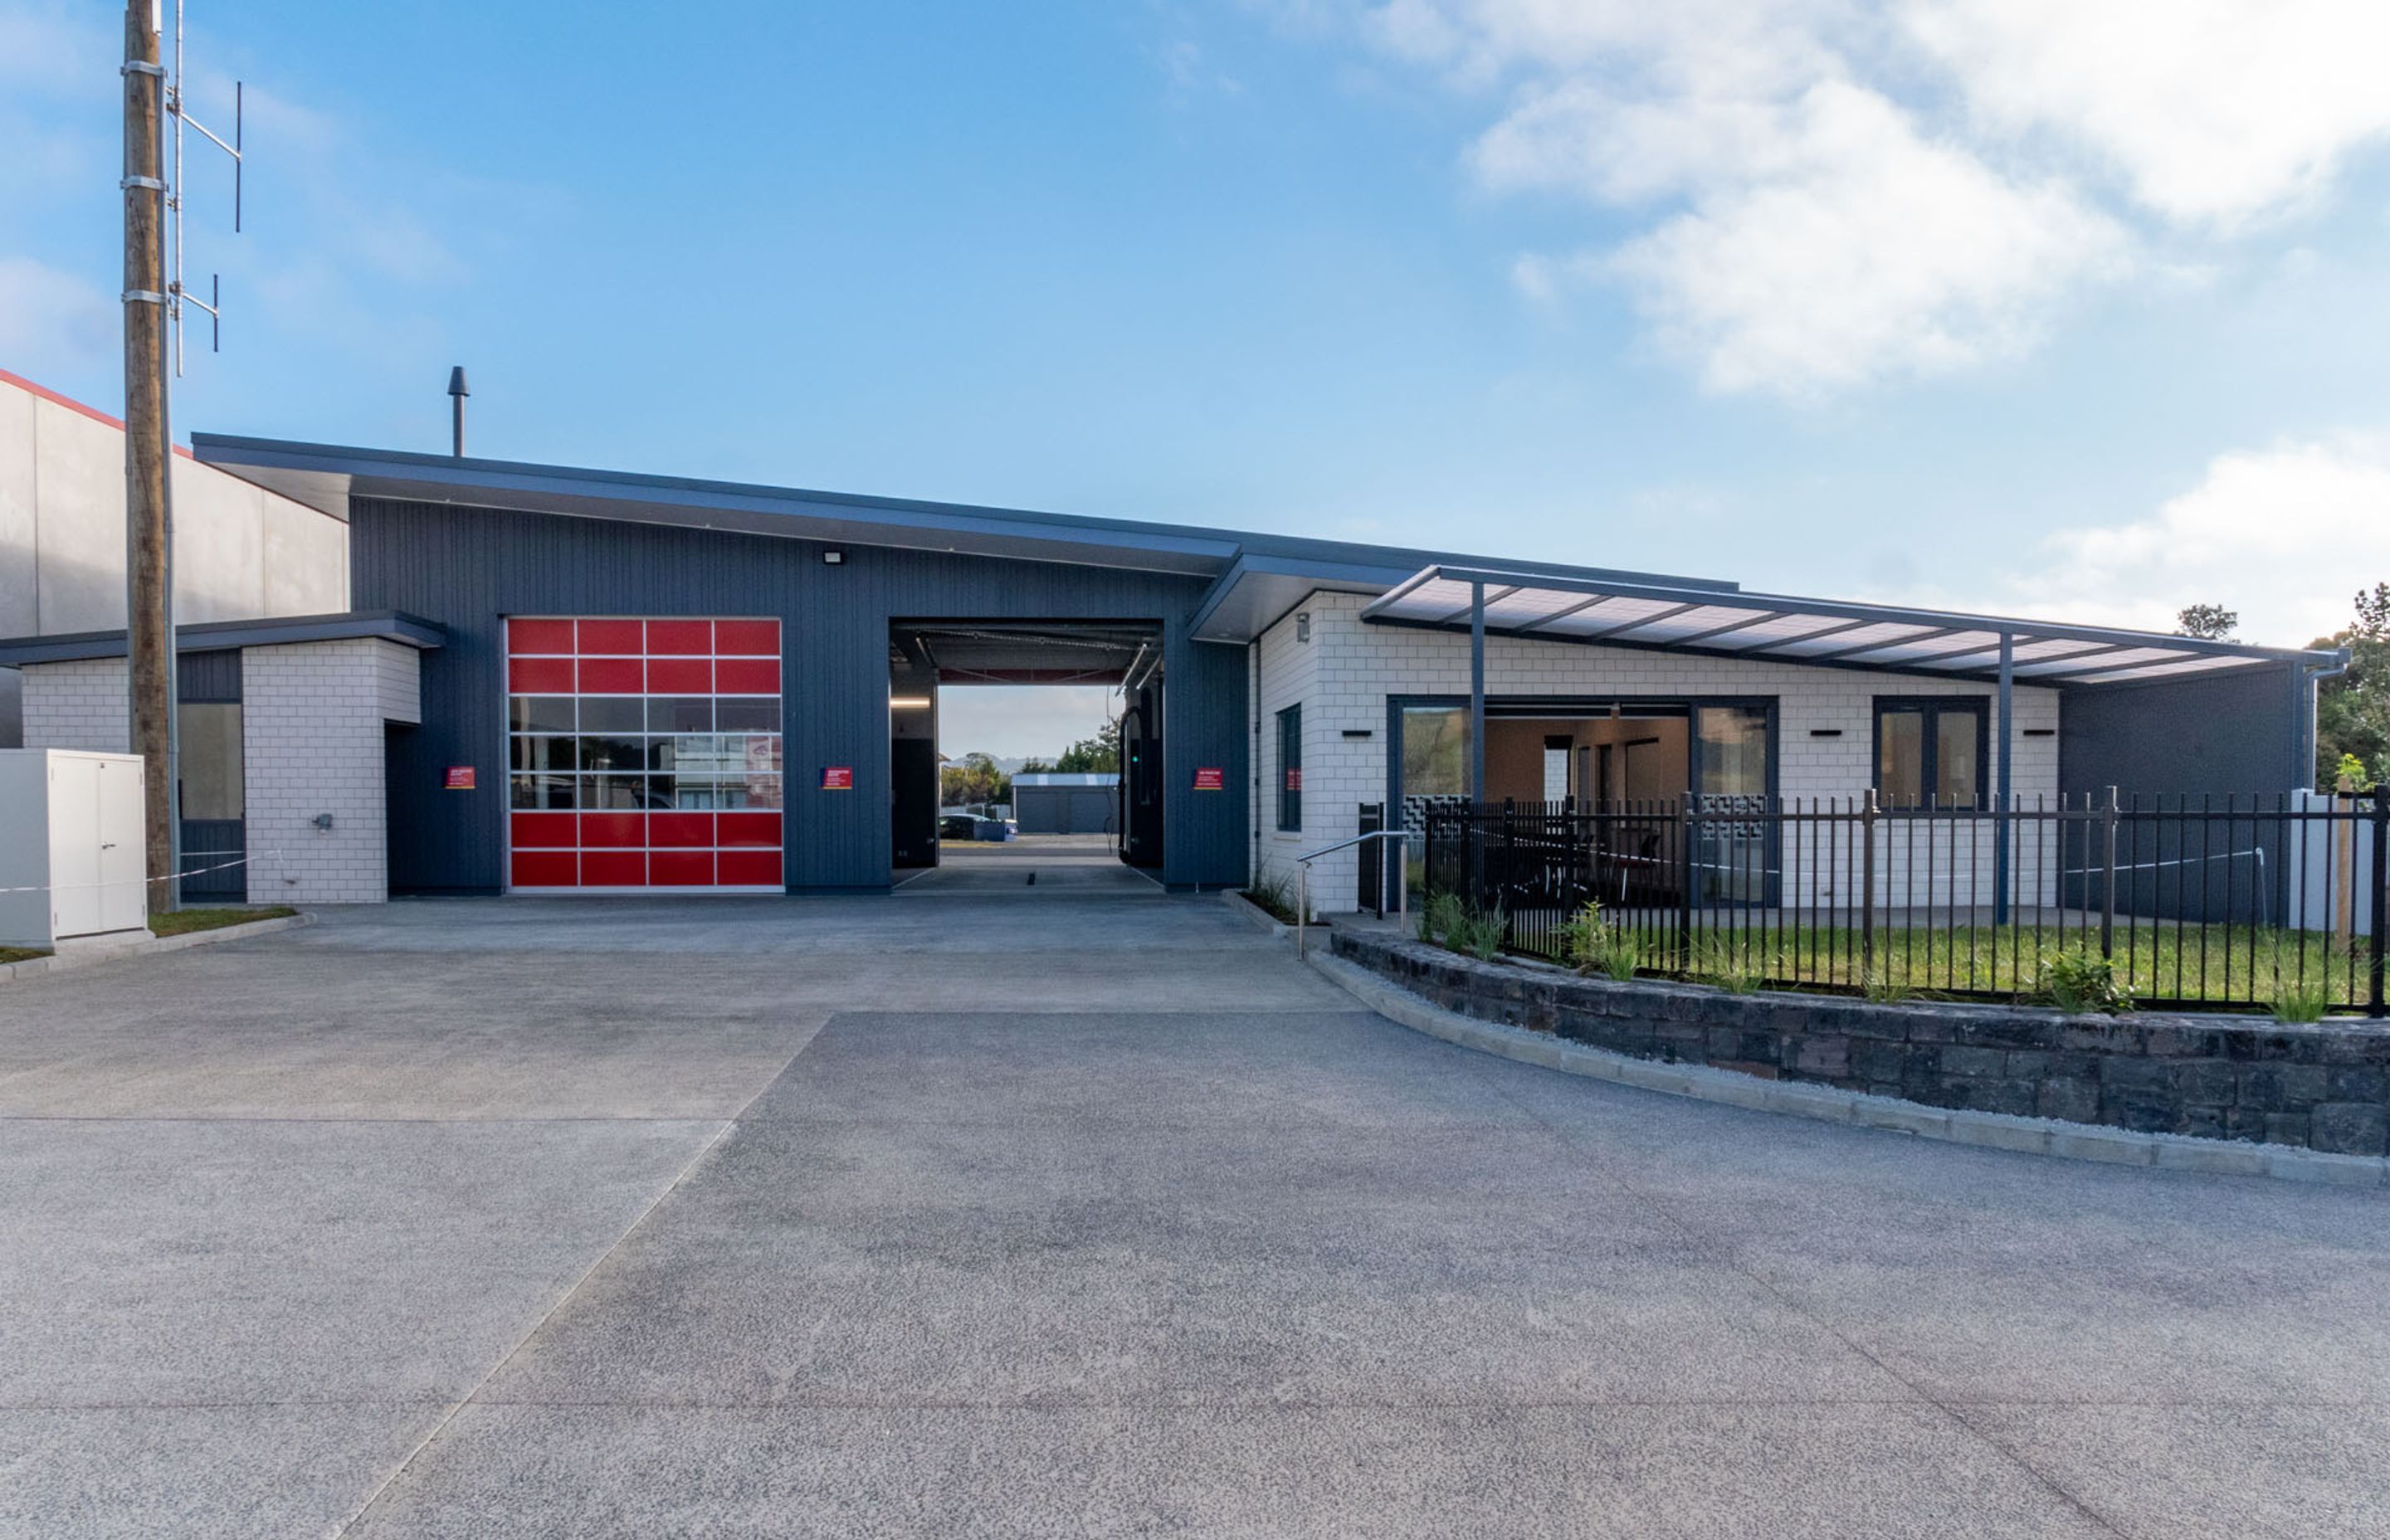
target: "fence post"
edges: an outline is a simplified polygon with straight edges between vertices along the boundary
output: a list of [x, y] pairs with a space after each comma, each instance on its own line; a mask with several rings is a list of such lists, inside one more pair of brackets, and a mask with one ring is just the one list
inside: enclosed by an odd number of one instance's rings
[[1873, 975], [1875, 893], [1875, 863], [1876, 824], [1879, 808], [1877, 789], [1870, 788], [1866, 794], [1862, 818], [1861, 882], [1861, 973], [1859, 982], [1863, 989]]
[[2370, 923], [2369, 1016], [2379, 1019], [2390, 1014], [2390, 1005], [2385, 1005], [2385, 938], [2390, 936], [2390, 923], [2385, 923], [2385, 894], [2390, 892], [2390, 787], [2377, 786], [2374, 793], [2371, 824], [2371, 880], [2368, 904]]
[[2115, 908], [2116, 853], [2119, 808], [2119, 788], [2112, 786], [2107, 789], [2107, 801], [2102, 810], [2103, 871], [2101, 931], [2101, 951], [2103, 958], [2111, 957], [2113, 951], [2113, 931]]
[[1681, 806], [1679, 823], [1679, 889], [1677, 947], [1679, 971], [1690, 972], [1693, 957], [1691, 927], [1694, 906], [1696, 811], [1695, 793], [1688, 789]]

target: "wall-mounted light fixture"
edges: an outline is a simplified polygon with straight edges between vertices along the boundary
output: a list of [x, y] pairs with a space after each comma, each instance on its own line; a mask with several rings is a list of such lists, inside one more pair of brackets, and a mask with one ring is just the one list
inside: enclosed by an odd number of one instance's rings
[[319, 830], [329, 831], [334, 828], [334, 816], [328, 812], [315, 815], [312, 822], [314, 827]]
[[1833, 738], [1843, 737], [1843, 728], [1814, 728], [1809, 730], [1809, 736], [1818, 738]]
[[838, 565], [842, 563], [844, 558], [844, 551], [838, 549], [825, 549], [822, 554], [822, 559], [825, 565]]
[[1295, 615], [1296, 628], [1296, 638], [1298, 642], [1306, 643], [1311, 639], [1311, 615], [1307, 610]]
[[1367, 740], [1372, 737], [1372, 730], [1366, 728], [1348, 728], [1342, 730], [1342, 738], [1347, 740]]
[[896, 710], [918, 709], [926, 709], [932, 705], [932, 698], [925, 696], [897, 696], [890, 698], [890, 708]]

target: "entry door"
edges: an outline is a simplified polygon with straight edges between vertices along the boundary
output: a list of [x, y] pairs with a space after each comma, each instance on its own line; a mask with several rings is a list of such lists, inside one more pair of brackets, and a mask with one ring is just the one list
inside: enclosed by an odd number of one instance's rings
[[50, 870], [54, 934], [61, 937], [94, 933], [106, 929], [103, 918], [101, 843], [103, 761], [54, 757], [49, 764]]
[[94, 831], [97, 858], [100, 928], [109, 930], [135, 930], [146, 925], [147, 907], [144, 838], [146, 821], [141, 768], [122, 762], [94, 761], [97, 774], [96, 821]]

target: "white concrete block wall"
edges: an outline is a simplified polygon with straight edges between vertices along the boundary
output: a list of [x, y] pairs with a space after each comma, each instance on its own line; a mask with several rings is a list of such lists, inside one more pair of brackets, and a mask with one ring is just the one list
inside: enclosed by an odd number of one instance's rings
[[[1467, 634], [1369, 625], [1358, 619], [1365, 597], [1320, 592], [1299, 608], [1311, 616], [1311, 641], [1298, 643], [1291, 615], [1271, 628], [1254, 644], [1260, 792], [1255, 803], [1256, 875], [1293, 877], [1292, 855], [1356, 834], [1358, 804], [1385, 798], [1388, 696], [1468, 696], [1471, 651]], [[1778, 702], [1778, 790], [1785, 799], [1862, 796], [1873, 778], [1873, 702], [1878, 696], [1991, 696], [1994, 687], [1982, 683], [1497, 636], [1486, 642], [1486, 688], [1489, 696], [1602, 698], [1754, 697]], [[2059, 694], [2051, 688], [2019, 686], [2015, 692], [2014, 791], [2027, 798], [2057, 795]], [[1299, 699], [1304, 707], [1304, 827], [1299, 836], [1276, 832], [1274, 712]], [[1356, 857], [1346, 852], [1317, 863], [1312, 879], [1325, 909], [1350, 909], [1356, 891]], [[1878, 866], [1889, 879], [1906, 880], [1896, 852], [1885, 850]], [[1807, 892], [1795, 851], [1788, 849], [1785, 881]], [[1978, 886], [1988, 885], [1991, 850], [1985, 834]], [[1840, 738], [1812, 738], [1812, 728], [1839, 728]], [[2053, 737], [2023, 737], [2030, 729], [2050, 729]], [[1367, 730], [1367, 738], [1345, 738], [1345, 729]]]
[[[246, 838], [251, 857], [249, 899], [253, 903], [328, 904], [384, 902], [388, 892], [384, 731], [386, 648], [406, 651], [380, 638], [360, 638], [244, 649], [242, 673]], [[315, 828], [316, 817], [330, 814], [331, 828]]]
[[37, 664], [20, 669], [23, 747], [122, 753], [129, 751], [125, 661], [117, 659]]
[[[1319, 831], [1334, 826], [1327, 820], [1326, 804], [1314, 791], [1314, 764], [1326, 768], [1319, 633], [1315, 628], [1311, 642], [1297, 641], [1300, 622], [1292, 612], [1269, 630], [1253, 650], [1257, 733], [1252, 758], [1253, 772], [1253, 828], [1255, 841], [1254, 870], [1266, 881], [1282, 876], [1291, 888], [1296, 877], [1295, 856], [1333, 841]], [[1278, 828], [1283, 766], [1277, 712], [1297, 703], [1303, 706], [1304, 790], [1301, 830], [1287, 831]], [[1353, 822], [1352, 809], [1342, 813], [1345, 826]], [[1315, 867], [1315, 877], [1328, 868], [1324, 865]]]

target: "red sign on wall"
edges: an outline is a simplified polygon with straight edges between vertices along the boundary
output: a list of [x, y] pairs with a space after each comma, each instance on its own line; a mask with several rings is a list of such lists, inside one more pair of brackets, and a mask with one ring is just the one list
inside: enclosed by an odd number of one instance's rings
[[1215, 791], [1225, 789], [1225, 771], [1219, 767], [1198, 767], [1194, 773], [1193, 789], [1201, 791], [1207, 790]]
[[1291, 791], [1300, 791], [1302, 788], [1302, 770], [1298, 768], [1290, 768], [1285, 771], [1285, 789]]
[[470, 790], [476, 788], [476, 767], [452, 765], [445, 768], [443, 789], [451, 790], [463, 789]]
[[822, 772], [820, 789], [824, 790], [851, 790], [854, 787], [854, 772], [852, 766], [825, 766]]

